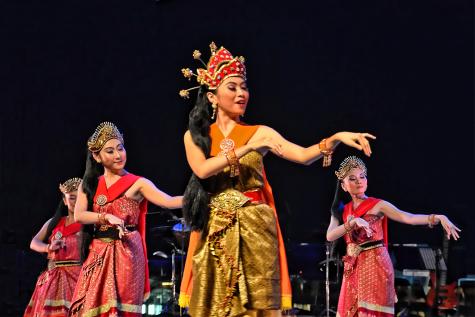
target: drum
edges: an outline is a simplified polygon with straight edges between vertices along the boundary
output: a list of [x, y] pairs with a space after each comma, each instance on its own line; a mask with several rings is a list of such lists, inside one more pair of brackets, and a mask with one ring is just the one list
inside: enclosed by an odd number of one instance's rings
[[177, 243], [178, 248], [186, 252], [187, 248], [188, 248], [190, 232], [191, 230], [190, 226], [187, 225], [182, 223], [183, 222], [178, 222], [172, 227], [172, 231]]

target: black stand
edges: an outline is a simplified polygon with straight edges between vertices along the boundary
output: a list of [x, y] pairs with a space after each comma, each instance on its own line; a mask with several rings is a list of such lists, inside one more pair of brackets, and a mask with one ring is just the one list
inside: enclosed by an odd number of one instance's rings
[[171, 259], [172, 269], [171, 273], [172, 293], [172, 297], [169, 302], [165, 303], [165, 308], [163, 313], [158, 316], [183, 316], [183, 310], [178, 304], [177, 288], [176, 265], [176, 254], [182, 255], [181, 266], [181, 277], [183, 276], [184, 264], [183, 256], [187, 253], [184, 251], [185, 239], [185, 222], [183, 218], [179, 218], [181, 225], [181, 231], [179, 231], [181, 234], [181, 245], [178, 249], [175, 244], [171, 241], [167, 239], [165, 240], [168, 244], [172, 246], [172, 254]]
[[326, 242], [326, 250], [325, 255], [326, 253], [325, 266], [325, 296], [326, 306], [325, 310], [321, 312], [319, 316], [323, 316], [330, 317], [330, 313], [331, 313], [335, 316], [337, 312], [331, 309], [330, 306], [330, 290], [329, 271], [329, 267], [330, 261], [336, 261], [337, 271], [337, 281], [339, 277], [338, 275], [339, 271], [338, 262], [337, 264], [338, 259], [330, 259], [330, 247], [331, 243], [330, 242]]

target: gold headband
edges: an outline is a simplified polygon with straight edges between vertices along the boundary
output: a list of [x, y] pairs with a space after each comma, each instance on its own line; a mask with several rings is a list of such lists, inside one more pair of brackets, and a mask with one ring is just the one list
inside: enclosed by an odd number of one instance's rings
[[340, 165], [339, 169], [335, 173], [338, 179], [342, 180], [347, 176], [351, 169], [356, 168], [360, 168], [366, 176], [367, 172], [367, 169], [363, 161], [359, 158], [355, 156], [350, 156], [345, 159], [344, 159]]
[[118, 129], [113, 123], [109, 122], [102, 122], [96, 129], [93, 135], [89, 139], [87, 143], [89, 151], [96, 152], [100, 151], [106, 142], [112, 139], [118, 139], [123, 145], [124, 143], [123, 136]]
[[82, 180], [81, 178], [76, 177], [74, 178], [69, 179], [62, 184], [60, 182], [59, 187], [60, 191], [64, 194], [75, 191], [77, 191], [78, 187]]

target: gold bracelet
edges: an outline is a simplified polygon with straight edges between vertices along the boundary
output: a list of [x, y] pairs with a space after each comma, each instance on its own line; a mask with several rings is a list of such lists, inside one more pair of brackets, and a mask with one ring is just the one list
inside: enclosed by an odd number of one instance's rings
[[230, 177], [234, 177], [239, 175], [239, 161], [236, 155], [234, 150], [235, 148], [235, 144], [233, 140], [227, 137], [221, 141], [220, 144], [221, 151], [220, 154], [225, 156], [228, 162], [228, 164], [230, 168]]
[[345, 222], [344, 224], [344, 228], [347, 234], [348, 233], [351, 231], [352, 231], [353, 227], [353, 225], [350, 225], [350, 221], [352, 220]]
[[433, 228], [437, 223], [436, 219], [435, 218], [436, 215], [435, 214], [432, 214], [428, 215], [428, 224], [429, 228]]
[[230, 176], [233, 177], [238, 176], [240, 171], [239, 168], [239, 161], [235, 153], [234, 149], [225, 152], [225, 155], [228, 161], [228, 163], [230, 167]]
[[333, 151], [327, 148], [326, 143], [326, 137], [319, 142], [319, 146], [318, 144], [320, 150], [323, 155], [323, 167], [327, 167], [331, 165]]
[[100, 225], [104, 225], [108, 224], [108, 222], [105, 217], [106, 217], [106, 213], [99, 213], [98, 216], [98, 222]]

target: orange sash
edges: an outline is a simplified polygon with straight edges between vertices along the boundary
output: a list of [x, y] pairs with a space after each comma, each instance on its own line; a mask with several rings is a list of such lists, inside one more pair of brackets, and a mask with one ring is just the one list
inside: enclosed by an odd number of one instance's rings
[[[277, 229], [279, 248], [279, 255], [282, 302], [281, 307], [284, 310], [292, 308], [291, 298], [292, 294], [284, 243], [279, 224], [271, 187], [268, 182], [264, 171], [263, 170], [264, 182], [263, 192], [267, 203], [274, 211], [277, 222]], [[190, 237], [189, 246], [180, 289], [179, 304], [182, 307], [188, 307], [192, 291], [193, 282], [192, 273], [192, 259], [197, 245], [201, 237], [201, 233], [197, 231], [192, 231]], [[236, 148], [245, 145], [257, 130], [260, 126], [252, 126], [241, 123], [237, 123], [231, 132], [228, 137], [234, 140]], [[224, 137], [217, 125], [214, 123], [210, 126], [211, 148], [211, 156], [216, 156], [221, 150], [219, 147], [220, 142]]]
[[[94, 198], [94, 203], [97, 198], [100, 194], [107, 196], [107, 202], [111, 202], [120, 196], [137, 181], [137, 180], [142, 177], [129, 173], [121, 177], [118, 181], [117, 181], [108, 189], [106, 185], [104, 177], [100, 175], [97, 189]], [[144, 299], [147, 299], [150, 294], [149, 272], [148, 263], [146, 243], [145, 237], [146, 229], [147, 200], [143, 199], [140, 203], [139, 207], [140, 211], [137, 229], [141, 236], [145, 259], [145, 272], [144, 295]]]

